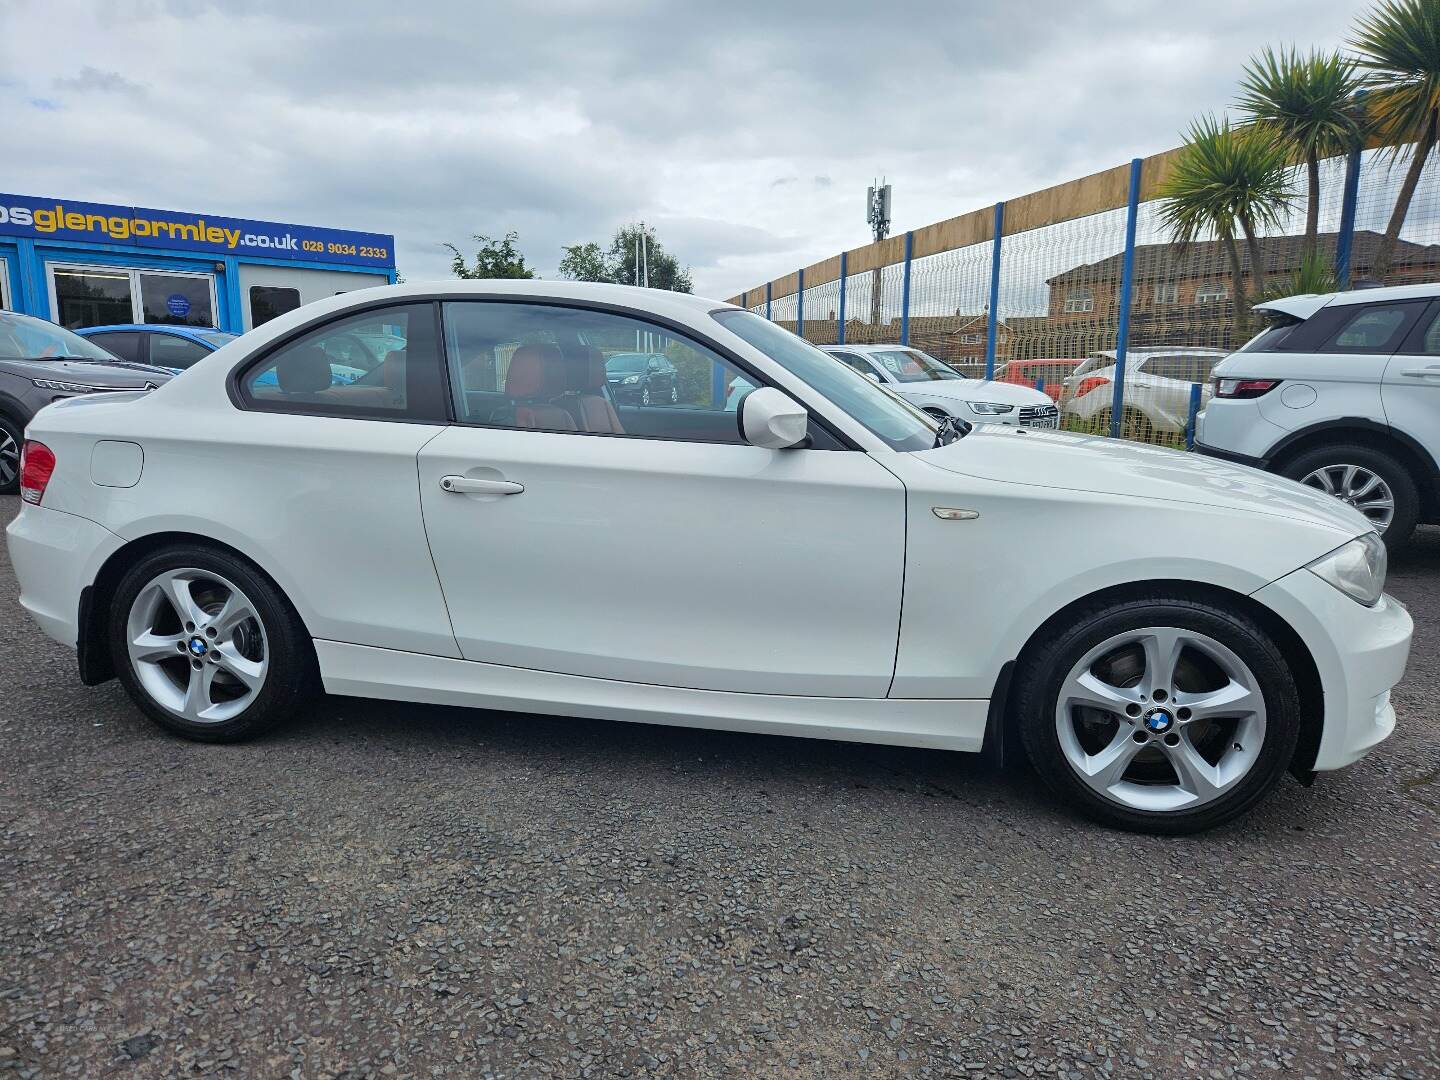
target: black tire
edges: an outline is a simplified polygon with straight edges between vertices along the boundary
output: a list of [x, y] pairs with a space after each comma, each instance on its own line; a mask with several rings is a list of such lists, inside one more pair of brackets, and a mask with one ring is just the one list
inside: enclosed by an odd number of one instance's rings
[[[23, 442], [24, 425], [19, 423], [6, 414], [0, 412], [0, 455], [4, 455], [0, 462], [0, 495], [15, 495], [19, 489], [19, 464], [18, 455]], [[7, 479], [6, 473], [14, 472]], [[13, 446], [13, 456], [10, 455]]]
[[[1199, 832], [1230, 821], [1248, 811], [1274, 787], [1291, 763], [1300, 731], [1298, 692], [1285, 660], [1262, 626], [1243, 612], [1216, 603], [1157, 593], [1151, 598], [1101, 602], [1066, 619], [1063, 625], [1026, 649], [1013, 683], [1018, 689], [1013, 715], [1031, 763], [1050, 788], [1086, 815], [1108, 825], [1134, 832], [1175, 835]], [[1216, 799], [1189, 810], [1138, 810], [1100, 794], [1081, 780], [1061, 749], [1056, 720], [1060, 689], [1072, 668], [1091, 650], [1115, 635], [1150, 626], [1180, 628], [1205, 634], [1234, 652], [1254, 674], [1266, 707], [1265, 741], [1250, 771]]]
[[[110, 609], [107, 632], [116, 673], [135, 704], [158, 725], [175, 734], [191, 740], [216, 743], [231, 743], [253, 738], [296, 713], [318, 684], [312, 644], [296, 612], [276, 586], [247, 562], [227, 552], [198, 544], [180, 544], [149, 553], [128, 569], [118, 585]], [[240, 714], [218, 722], [193, 722], [159, 704], [140, 682], [128, 649], [127, 624], [131, 610], [141, 591], [163, 571], [190, 568], [215, 574], [233, 583], [250, 599], [263, 629], [268, 665], [263, 684], [252, 702]]]
[[1337, 443], [1308, 450], [1285, 462], [1278, 470], [1284, 476], [1299, 481], [1304, 477], [1328, 465], [1353, 464], [1369, 470], [1390, 486], [1395, 502], [1392, 520], [1381, 536], [1388, 550], [1394, 552], [1408, 542], [1417, 525], [1420, 511], [1420, 498], [1417, 484], [1408, 469], [1390, 454], [1368, 446], [1351, 443]]

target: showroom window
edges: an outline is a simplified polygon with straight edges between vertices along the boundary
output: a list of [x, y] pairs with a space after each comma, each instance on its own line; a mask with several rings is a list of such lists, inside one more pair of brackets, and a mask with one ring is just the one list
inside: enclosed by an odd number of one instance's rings
[[217, 325], [214, 280], [212, 275], [110, 267], [47, 264], [53, 310], [59, 324], [71, 329], [112, 324], [147, 323], [209, 327]]
[[742, 443], [735, 415], [738, 399], [755, 384], [714, 352], [691, 339], [648, 322], [615, 313], [550, 305], [454, 300], [443, 305], [443, 323], [457, 418], [464, 422], [486, 426], [721, 443]]
[[255, 409], [362, 418], [443, 422], [446, 418], [442, 369], [436, 336], [434, 305], [426, 303], [380, 308], [333, 321], [271, 352], [241, 376], [241, 396]]
[[8, 261], [0, 256], [0, 309], [7, 310], [13, 309], [11, 298], [8, 271]]
[[249, 289], [249, 298], [252, 329], [301, 306], [299, 290], [295, 288], [255, 285]]

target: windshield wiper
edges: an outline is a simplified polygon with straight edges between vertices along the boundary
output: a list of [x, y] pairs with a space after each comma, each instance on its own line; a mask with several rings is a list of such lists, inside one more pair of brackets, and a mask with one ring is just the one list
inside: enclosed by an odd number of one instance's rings
[[970, 432], [973, 426], [970, 422], [947, 415], [940, 418], [935, 440], [932, 448], [948, 445], [958, 440]]
[[26, 362], [80, 361], [93, 363], [105, 361], [99, 361], [92, 357], [73, 355], [53, 355], [51, 356], [36, 356], [20, 357], [16, 359]]

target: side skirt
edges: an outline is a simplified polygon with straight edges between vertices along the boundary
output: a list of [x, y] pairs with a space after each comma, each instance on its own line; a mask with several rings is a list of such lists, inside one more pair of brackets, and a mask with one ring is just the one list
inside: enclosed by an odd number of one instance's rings
[[489, 709], [964, 751], [981, 750], [990, 702], [982, 699], [876, 699], [766, 695], [678, 688], [591, 678], [432, 656], [317, 639], [314, 643], [326, 692], [331, 694]]

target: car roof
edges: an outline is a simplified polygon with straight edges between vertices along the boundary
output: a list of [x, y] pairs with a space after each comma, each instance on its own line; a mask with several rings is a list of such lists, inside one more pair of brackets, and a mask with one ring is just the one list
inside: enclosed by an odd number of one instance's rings
[[135, 324], [111, 324], [83, 328], [73, 331], [82, 336], [90, 336], [98, 333], [119, 332], [143, 332], [162, 333], [194, 339], [219, 333], [229, 333], [216, 327], [197, 327], [168, 324]]
[[1300, 294], [1257, 304], [1253, 308], [1260, 311], [1275, 311], [1306, 319], [1325, 306], [1344, 306], [1406, 300], [1440, 298], [1440, 282], [1427, 283], [1371, 288], [1352, 289], [1347, 291], [1322, 294]]

